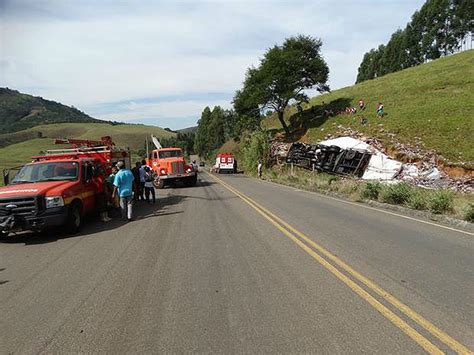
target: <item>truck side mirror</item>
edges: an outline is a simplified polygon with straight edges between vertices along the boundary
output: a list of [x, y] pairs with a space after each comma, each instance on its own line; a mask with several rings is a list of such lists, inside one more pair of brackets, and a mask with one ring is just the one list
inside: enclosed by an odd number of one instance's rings
[[9, 171], [8, 169], [4, 169], [3, 172], [3, 181], [5, 186], [7, 186], [9, 183]]

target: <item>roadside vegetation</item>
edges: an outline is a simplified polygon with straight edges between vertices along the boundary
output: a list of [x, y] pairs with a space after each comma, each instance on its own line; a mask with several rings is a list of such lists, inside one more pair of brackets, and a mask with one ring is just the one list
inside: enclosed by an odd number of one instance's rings
[[[433, 190], [416, 187], [403, 183], [389, 185], [376, 182], [369, 182], [317, 172], [311, 172], [297, 167], [292, 170], [290, 166], [285, 165], [281, 166], [275, 166], [265, 171], [263, 176], [265, 180], [309, 191], [336, 196], [356, 202], [368, 202], [373, 201], [386, 204], [400, 206], [415, 210], [424, 211], [436, 215], [442, 215], [471, 222], [474, 222], [474, 196], [455, 193], [448, 190]], [[249, 170], [249, 174], [255, 176], [255, 172]]]

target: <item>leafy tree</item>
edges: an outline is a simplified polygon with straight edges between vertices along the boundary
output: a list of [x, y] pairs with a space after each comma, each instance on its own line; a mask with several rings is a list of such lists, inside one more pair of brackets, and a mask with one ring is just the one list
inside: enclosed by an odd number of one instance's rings
[[209, 124], [208, 138], [208, 142], [207, 151], [210, 152], [222, 146], [225, 141], [225, 131], [224, 110], [219, 106], [215, 106], [211, 113], [211, 118]]
[[270, 109], [277, 112], [279, 121], [287, 134], [290, 132], [283, 116], [285, 109], [292, 100], [298, 103], [307, 101], [308, 97], [303, 90], [314, 88], [320, 92], [330, 91], [327, 83], [329, 70], [327, 65], [320, 53], [322, 42], [309, 36], [300, 35], [296, 37], [287, 38], [281, 46], [276, 45], [266, 51], [257, 68], [252, 67], [248, 69], [242, 90], [237, 91], [234, 100], [234, 107], [238, 110], [250, 110], [251, 108]]
[[384, 51], [382, 58], [381, 58], [383, 70], [382, 75], [398, 71], [404, 68], [405, 59], [406, 55], [406, 51], [405, 32], [399, 29], [393, 34]]
[[373, 49], [365, 54], [359, 67], [356, 83], [409, 67], [453, 53], [461, 47], [462, 40], [474, 27], [474, 0], [427, 0], [420, 10], [415, 12], [404, 30], [399, 30], [393, 34], [386, 47], [380, 46], [377, 50]]
[[205, 107], [201, 115], [201, 119], [198, 122], [198, 127], [196, 133], [195, 142], [194, 146], [196, 151], [198, 155], [205, 157], [207, 153], [209, 144], [209, 126], [211, 119], [211, 111], [209, 107]]

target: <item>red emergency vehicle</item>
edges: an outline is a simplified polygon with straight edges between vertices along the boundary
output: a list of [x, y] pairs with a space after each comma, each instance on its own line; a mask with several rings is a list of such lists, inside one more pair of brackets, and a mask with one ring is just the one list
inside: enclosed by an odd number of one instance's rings
[[216, 158], [216, 162], [214, 166], [214, 170], [218, 173], [224, 173], [222, 172], [231, 173], [235, 173], [236, 171], [236, 161], [234, 155], [231, 153], [219, 153]]
[[[97, 197], [104, 192], [106, 177], [110, 172], [113, 163], [122, 160], [130, 167], [130, 154], [128, 148], [118, 148], [112, 141], [110, 137], [103, 137], [100, 141], [69, 139], [57, 139], [56, 144], [71, 144], [73, 148], [49, 150], [42, 155], [32, 157], [32, 162], [21, 167], [4, 172], [4, 179], [5, 187], [0, 187], [0, 233], [7, 234], [14, 232], [26, 230], [42, 230], [49, 227], [60, 226], [65, 226], [68, 232], [76, 232], [81, 228], [84, 215], [96, 211], [97, 207]], [[12, 177], [12, 171], [17, 173]]]

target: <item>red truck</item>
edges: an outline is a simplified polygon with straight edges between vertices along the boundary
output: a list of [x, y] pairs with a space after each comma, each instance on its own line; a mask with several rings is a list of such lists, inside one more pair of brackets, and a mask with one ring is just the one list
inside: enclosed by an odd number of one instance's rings
[[[152, 151], [149, 156], [147, 163], [148, 166], [151, 166], [156, 176], [154, 182], [154, 186], [159, 189], [161, 189], [168, 185], [178, 182], [182, 182], [187, 186], [195, 186], [197, 182], [197, 167], [192, 164], [186, 164], [183, 154], [182, 148], [159, 148]], [[159, 147], [161, 145], [155, 144]]]
[[[65, 139], [56, 140], [56, 144], [71, 144], [73, 148], [49, 150], [43, 155], [32, 157], [32, 162], [22, 167], [3, 172], [5, 186], [0, 188], [0, 234], [7, 234], [27, 230], [39, 231], [50, 227], [63, 226], [69, 232], [74, 233], [80, 230], [84, 215], [95, 212], [97, 207], [97, 196], [104, 192], [105, 176], [109, 174], [113, 163], [123, 159], [130, 168], [130, 154], [128, 149], [116, 147], [110, 137], [102, 137], [101, 141]], [[12, 170], [17, 171], [16, 175], [11, 179]]]

